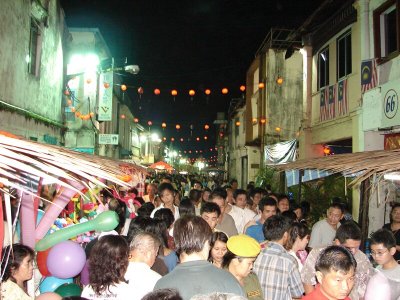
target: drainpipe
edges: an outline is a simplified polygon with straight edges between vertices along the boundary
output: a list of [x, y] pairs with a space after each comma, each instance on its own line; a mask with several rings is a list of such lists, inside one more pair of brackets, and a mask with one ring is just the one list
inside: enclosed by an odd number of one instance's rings
[[360, 0], [360, 11], [361, 33], [361, 60], [365, 60], [371, 58], [370, 48], [371, 50], [370, 37], [370, 32], [369, 11], [369, 4], [370, 0]]

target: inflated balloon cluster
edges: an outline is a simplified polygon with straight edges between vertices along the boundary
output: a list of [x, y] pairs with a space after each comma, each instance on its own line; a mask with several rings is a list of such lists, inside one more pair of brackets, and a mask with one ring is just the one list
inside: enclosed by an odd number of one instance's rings
[[[85, 220], [81, 223], [67, 226], [60, 228], [52, 233], [47, 235], [36, 243], [37, 257], [37, 265], [40, 272], [44, 277], [39, 286], [39, 289], [42, 294], [48, 292], [54, 292], [64, 297], [71, 296], [80, 296], [82, 290], [79, 285], [74, 283], [75, 279], [80, 278], [80, 281], [83, 285], [88, 284], [88, 277], [89, 271], [85, 252], [82, 246], [78, 242], [69, 240], [83, 235], [87, 232], [98, 231], [108, 231], [114, 229], [118, 224], [118, 215], [113, 211], [107, 211], [100, 214], [92, 220]], [[63, 226], [65, 222], [59, 219], [58, 226]]]

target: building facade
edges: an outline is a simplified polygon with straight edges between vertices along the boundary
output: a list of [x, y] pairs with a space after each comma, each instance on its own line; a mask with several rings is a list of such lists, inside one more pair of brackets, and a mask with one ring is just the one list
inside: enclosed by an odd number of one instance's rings
[[64, 128], [61, 105], [62, 101], [64, 54], [63, 43], [66, 38], [64, 16], [59, 1], [36, 0], [32, 1], [21, 1], [3, 0], [0, 12], [0, 36], [2, 43], [0, 54], [0, 129], [36, 141], [58, 145], [63, 144], [62, 133]]

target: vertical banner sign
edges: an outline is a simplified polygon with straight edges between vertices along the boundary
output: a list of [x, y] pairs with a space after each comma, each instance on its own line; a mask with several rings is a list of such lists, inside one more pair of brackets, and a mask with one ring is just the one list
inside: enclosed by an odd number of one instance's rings
[[98, 121], [112, 121], [112, 109], [113, 87], [113, 71], [106, 72], [101, 73], [100, 77], [99, 94], [98, 117]]

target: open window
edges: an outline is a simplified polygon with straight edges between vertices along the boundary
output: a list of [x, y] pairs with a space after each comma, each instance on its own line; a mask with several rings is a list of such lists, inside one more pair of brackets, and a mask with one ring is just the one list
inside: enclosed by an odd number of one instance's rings
[[399, 21], [400, 23], [399, 6], [399, 0], [389, 0], [376, 9], [373, 13], [374, 23], [374, 36], [375, 56], [382, 61], [382, 59], [390, 59], [395, 56], [399, 53], [400, 38]]

